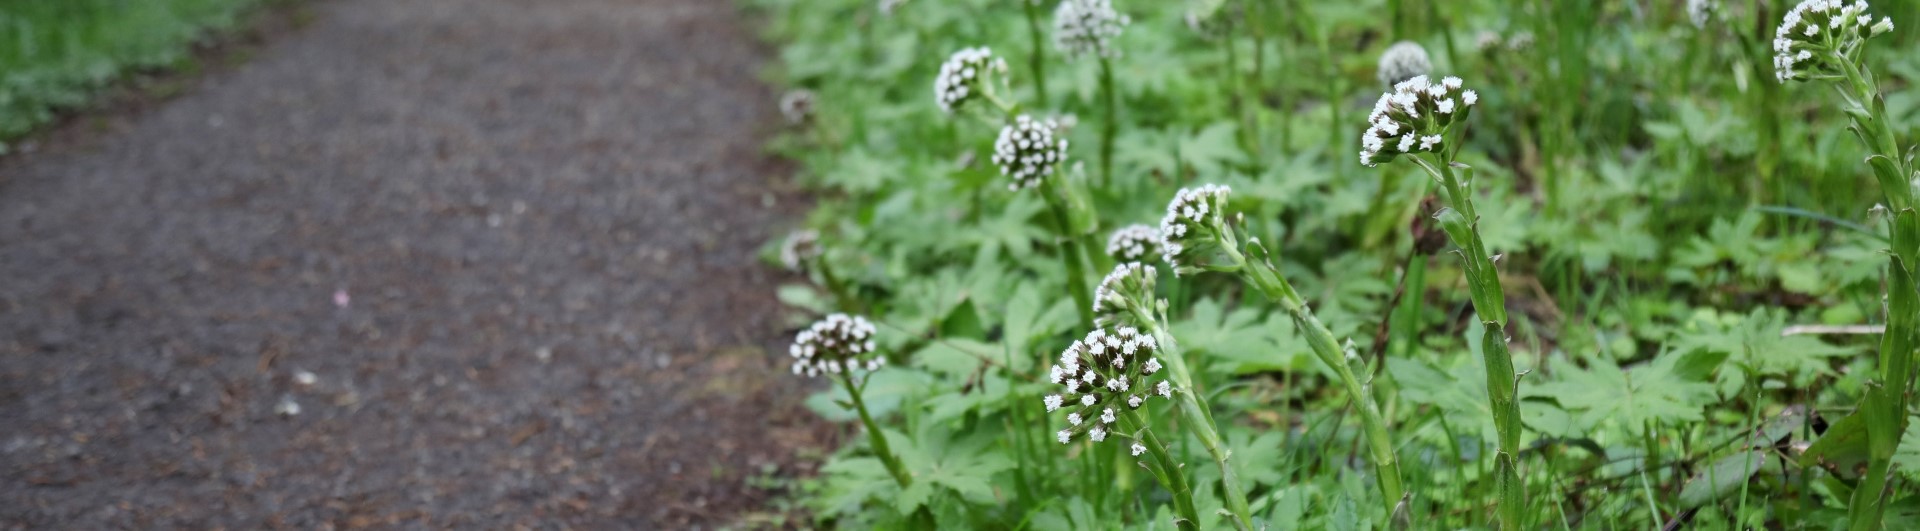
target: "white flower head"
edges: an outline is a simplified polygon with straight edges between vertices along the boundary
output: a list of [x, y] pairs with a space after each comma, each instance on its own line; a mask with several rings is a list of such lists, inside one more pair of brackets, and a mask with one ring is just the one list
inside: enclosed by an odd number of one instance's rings
[[1687, 13], [1689, 20], [1696, 29], [1705, 29], [1714, 14], [1719, 8], [1718, 2], [1714, 0], [1688, 0], [1686, 6]]
[[787, 92], [782, 96], [779, 102], [779, 110], [790, 123], [797, 125], [805, 123], [811, 118], [814, 108], [815, 93], [805, 89], [795, 89]]
[[821, 252], [819, 244], [819, 232], [809, 229], [792, 232], [782, 243], [780, 257], [782, 264], [788, 269], [794, 271], [802, 271], [810, 261], [819, 256]]
[[1226, 224], [1225, 210], [1231, 189], [1223, 185], [1207, 184], [1196, 187], [1181, 189], [1169, 203], [1160, 225], [1161, 248], [1164, 258], [1173, 268], [1176, 276], [1202, 270], [1221, 248], [1224, 239], [1232, 237]]
[[1877, 20], [1866, 12], [1870, 6], [1863, 0], [1849, 4], [1840, 0], [1804, 0], [1784, 15], [1773, 42], [1776, 79], [1781, 82], [1840, 75], [1843, 70], [1841, 61], [1860, 61], [1859, 48], [1866, 39], [1892, 31], [1893, 25], [1890, 18], [1882, 17]]
[[1054, 43], [1069, 59], [1090, 55], [1109, 58], [1118, 55], [1113, 42], [1130, 22], [1129, 16], [1116, 12], [1111, 0], [1062, 0], [1055, 12], [1054, 29]]
[[994, 56], [988, 47], [962, 49], [952, 54], [942, 66], [934, 82], [935, 102], [944, 113], [951, 114], [961, 110], [986, 97], [989, 91], [994, 91], [1008, 70], [1006, 60]]
[[881, 364], [873, 338], [877, 328], [864, 317], [834, 313], [798, 333], [789, 350], [790, 357], [795, 358], [793, 372], [811, 377], [821, 374], [834, 374], [859, 370], [875, 371]]
[[[1092, 310], [1097, 324], [1102, 326], [1127, 325], [1138, 325], [1137, 316], [1150, 312], [1154, 298], [1157, 271], [1153, 266], [1135, 262], [1127, 262], [1119, 265], [1101, 281], [1095, 292]], [[1103, 353], [1109, 350], [1121, 350], [1124, 356], [1116, 356], [1116, 361], [1136, 354], [1138, 343], [1137, 334], [1117, 335], [1105, 338], [1104, 344], [1100, 346]], [[1125, 364], [1117, 361], [1116, 365]]]
[[1516, 32], [1507, 39], [1507, 48], [1511, 51], [1524, 51], [1532, 48], [1535, 40], [1534, 33], [1524, 30]]
[[1497, 32], [1490, 30], [1482, 30], [1475, 35], [1475, 48], [1482, 53], [1490, 53], [1499, 50], [1503, 44], [1501, 36]]
[[1383, 86], [1391, 86], [1416, 76], [1423, 76], [1431, 73], [1432, 65], [1428, 52], [1419, 44], [1411, 41], [1400, 41], [1390, 46], [1380, 57], [1376, 74], [1378, 79]]
[[[1082, 390], [1074, 386], [1082, 382], [1079, 378], [1064, 379], [1069, 389], [1065, 396], [1079, 395], [1077, 401], [1064, 399], [1059, 395], [1048, 395], [1043, 401], [1049, 412], [1065, 408], [1069, 426], [1063, 432], [1063, 441], [1086, 432], [1096, 442], [1105, 438], [1104, 426], [1117, 423], [1123, 407], [1136, 410], [1144, 405], [1143, 396], [1131, 393], [1136, 389], [1170, 389], [1163, 379], [1152, 379], [1141, 368], [1152, 360], [1157, 348], [1148, 335], [1130, 327], [1124, 327], [1109, 333], [1105, 328], [1092, 330], [1084, 339], [1075, 342], [1065, 353], [1080, 358], [1076, 363], [1105, 385], [1086, 385]], [[1092, 345], [1104, 346], [1110, 344], [1119, 345], [1106, 351], [1104, 358], [1094, 355]], [[1099, 363], [1106, 358], [1125, 359], [1122, 363]]]
[[1136, 457], [1141, 455], [1147, 451], [1147, 448], [1140, 444], [1136, 442], [1131, 445], [1130, 450], [1130, 455]]
[[1158, 258], [1160, 251], [1160, 234], [1154, 227], [1144, 224], [1133, 224], [1116, 230], [1110, 235], [1106, 250], [1107, 254], [1117, 262], [1129, 262], [1152, 261]]
[[1045, 177], [1051, 176], [1066, 159], [1068, 142], [1063, 135], [1055, 135], [1059, 125], [1051, 119], [1037, 120], [1025, 114], [1016, 117], [1014, 122], [1003, 127], [995, 143], [992, 162], [999, 167], [1002, 174], [1013, 178], [1008, 189], [1015, 190], [1038, 186]]
[[1464, 90], [1464, 80], [1450, 76], [1434, 81], [1421, 74], [1395, 84], [1392, 91], [1383, 93], [1367, 118], [1369, 126], [1361, 138], [1360, 163], [1372, 167], [1403, 154], [1440, 151], [1448, 140], [1447, 133], [1452, 125], [1466, 120], [1469, 109], [1478, 102], [1478, 94], [1472, 90]]

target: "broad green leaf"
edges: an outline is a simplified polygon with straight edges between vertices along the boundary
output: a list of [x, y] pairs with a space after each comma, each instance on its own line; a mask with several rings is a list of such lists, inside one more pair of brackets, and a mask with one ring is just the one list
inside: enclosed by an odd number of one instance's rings
[[1564, 367], [1555, 372], [1559, 379], [1536, 386], [1536, 394], [1556, 399], [1562, 407], [1576, 414], [1579, 424], [1589, 429], [1609, 421], [1635, 435], [1643, 432], [1647, 423], [1695, 422], [1703, 420], [1702, 409], [1715, 401], [1712, 385], [1681, 378], [1672, 371], [1676, 356], [1658, 357], [1650, 364], [1626, 370], [1607, 363], [1597, 363], [1586, 369]]

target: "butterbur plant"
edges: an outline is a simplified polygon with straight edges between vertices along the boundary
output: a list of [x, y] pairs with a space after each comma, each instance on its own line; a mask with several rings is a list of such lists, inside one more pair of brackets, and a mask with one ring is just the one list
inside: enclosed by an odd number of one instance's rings
[[1065, 349], [1049, 372], [1049, 382], [1063, 387], [1062, 393], [1044, 396], [1043, 404], [1048, 412], [1066, 411], [1066, 427], [1055, 434], [1056, 441], [1065, 445], [1082, 438], [1097, 443], [1128, 444], [1129, 454], [1135, 457], [1150, 453], [1151, 460], [1141, 462], [1172, 495], [1181, 528], [1197, 528], [1198, 520], [1191, 489], [1182, 470], [1153, 430], [1147, 405], [1151, 398], [1170, 399], [1174, 393], [1171, 384], [1162, 377], [1154, 378], [1163, 368], [1158, 358], [1159, 344], [1155, 338], [1132, 327], [1119, 327], [1110, 332], [1105, 328], [1097, 328]]
[[1096, 57], [1099, 62], [1099, 88], [1104, 117], [1101, 133], [1100, 156], [1100, 182], [1104, 185], [1111, 183], [1113, 145], [1117, 129], [1117, 102], [1111, 60], [1118, 54], [1114, 41], [1131, 21], [1129, 17], [1116, 11], [1110, 0], [1062, 0], [1055, 12], [1054, 39], [1056, 46], [1069, 59], [1077, 59], [1088, 56]]
[[1053, 119], [1036, 119], [1024, 114], [1016, 117], [1014, 122], [1003, 127], [995, 143], [991, 161], [1000, 168], [1002, 174], [1011, 178], [1008, 188], [1015, 191], [1040, 185], [1045, 177], [1051, 176], [1066, 159], [1068, 142], [1063, 136], [1055, 136], [1059, 126]]
[[1841, 97], [1841, 109], [1852, 122], [1852, 130], [1872, 155], [1866, 159], [1880, 185], [1886, 206], [1892, 211], [1889, 220], [1892, 246], [1885, 282], [1886, 327], [1881, 339], [1877, 373], [1868, 378], [1858, 415], [1865, 421], [1869, 462], [1849, 502], [1849, 523], [1853, 530], [1880, 529], [1891, 494], [1891, 465], [1906, 424], [1913, 372], [1913, 353], [1920, 328], [1920, 295], [1916, 295], [1915, 269], [1920, 262], [1920, 216], [1916, 216], [1912, 161], [1904, 155], [1874, 76], [1863, 60], [1865, 41], [1891, 31], [1894, 26], [1890, 18], [1870, 16], [1867, 1], [1849, 3], [1827, 0], [1806, 0], [1787, 12], [1777, 29], [1773, 47], [1776, 76], [1779, 81], [1824, 81], [1832, 84]]
[[[1181, 512], [1181, 528], [1195, 528], [1197, 521], [1190, 497], [1190, 486], [1180, 467], [1148, 429], [1149, 424], [1131, 414], [1153, 396], [1174, 400], [1185, 416], [1185, 425], [1211, 456], [1220, 470], [1228, 513], [1236, 529], [1253, 529], [1245, 491], [1228, 462], [1229, 456], [1204, 396], [1195, 389], [1192, 375], [1165, 325], [1165, 302], [1154, 299], [1157, 270], [1151, 265], [1134, 262], [1120, 264], [1100, 283], [1093, 308], [1099, 323], [1095, 333], [1069, 347], [1051, 376], [1072, 390], [1082, 385], [1063, 382], [1077, 371], [1083, 381], [1092, 373], [1093, 383], [1105, 382], [1106, 395], [1091, 399], [1080, 396], [1081, 406], [1109, 403], [1126, 404], [1126, 433], [1137, 442], [1131, 453], [1137, 456], [1143, 451], [1152, 453], [1157, 465], [1146, 466], [1164, 486], [1175, 493], [1176, 511]], [[1156, 376], [1164, 368], [1167, 373], [1164, 380], [1114, 382], [1104, 379], [1124, 375]], [[1109, 366], [1107, 375], [1083, 371], [1081, 367], [1094, 367], [1085, 356], [1091, 354], [1091, 361], [1103, 361]], [[1060, 399], [1047, 398], [1048, 407], [1067, 403], [1068, 395], [1060, 395]], [[1078, 432], [1061, 432], [1062, 443]], [[1114, 348], [1121, 352], [1120, 358], [1110, 355]], [[1112, 335], [1103, 331], [1108, 327], [1116, 330]]]
[[1179, 276], [1209, 271], [1236, 274], [1247, 284], [1283, 307], [1298, 330], [1307, 340], [1316, 359], [1333, 373], [1345, 388], [1360, 415], [1370, 461], [1375, 467], [1375, 483], [1383, 498], [1387, 512], [1392, 514], [1406, 492], [1386, 420], [1376, 402], [1370, 380], [1359, 379], [1361, 374], [1370, 374], [1359, 358], [1341, 346], [1332, 333], [1313, 313], [1299, 293], [1272, 263], [1268, 251], [1257, 239], [1243, 237], [1226, 215], [1231, 189], [1223, 185], [1207, 184], [1180, 190], [1169, 203], [1160, 228], [1165, 259]]
[[1368, 119], [1369, 125], [1361, 140], [1360, 162], [1370, 167], [1399, 158], [1416, 164], [1441, 185], [1447, 206], [1435, 216], [1461, 256], [1473, 306], [1483, 325], [1481, 340], [1490, 408], [1499, 440], [1494, 470], [1496, 514], [1501, 529], [1514, 530], [1523, 528], [1524, 491], [1518, 470], [1521, 428], [1517, 396], [1518, 380], [1507, 345], [1505, 299], [1495, 264], [1496, 257], [1488, 253], [1478, 227], [1479, 216], [1471, 199], [1472, 169], [1453, 160], [1469, 109], [1478, 101], [1475, 91], [1463, 89], [1464, 81], [1452, 76], [1433, 83], [1424, 75], [1400, 82], [1380, 97]]
[[827, 376], [840, 382], [867, 432], [872, 449], [902, 489], [909, 487], [913, 481], [911, 476], [891, 449], [885, 436], [866, 408], [862, 395], [867, 379], [858, 376], [878, 369], [885, 364], [885, 358], [878, 355], [874, 340], [875, 326], [864, 317], [834, 313], [798, 333], [789, 349], [790, 356], [794, 358], [792, 369], [795, 374], [810, 377]]

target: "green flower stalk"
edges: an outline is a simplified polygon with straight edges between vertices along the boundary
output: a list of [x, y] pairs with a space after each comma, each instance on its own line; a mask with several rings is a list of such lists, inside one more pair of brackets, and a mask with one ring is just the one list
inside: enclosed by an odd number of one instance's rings
[[1462, 131], [1471, 107], [1478, 101], [1476, 92], [1463, 89], [1463, 82], [1455, 76], [1432, 82], [1425, 76], [1417, 76], [1395, 85], [1393, 91], [1382, 95], [1369, 117], [1370, 126], [1362, 138], [1361, 162], [1370, 167], [1402, 156], [1422, 168], [1442, 186], [1448, 206], [1435, 216], [1461, 256], [1474, 308], [1483, 323], [1482, 345], [1489, 402], [1498, 436], [1498, 452], [1495, 456], [1495, 501], [1501, 530], [1520, 530], [1524, 525], [1525, 495], [1517, 467], [1522, 429], [1517, 393], [1518, 379], [1507, 345], [1505, 301], [1494, 257], [1488, 253], [1477, 226], [1479, 218], [1471, 198], [1471, 167], [1454, 162], [1455, 146]]
[[1012, 179], [1008, 185], [1010, 190], [1034, 189], [1043, 196], [1058, 228], [1061, 254], [1068, 274], [1068, 287], [1077, 304], [1082, 324], [1090, 328], [1094, 320], [1088, 310], [1092, 304], [1088, 284], [1091, 261], [1076, 228], [1085, 225], [1075, 223], [1073, 204], [1077, 204], [1073, 187], [1061, 177], [1059, 169], [1066, 162], [1068, 144], [1058, 122], [1052, 119], [1035, 119], [1027, 115], [1020, 115], [1001, 129], [991, 161], [999, 167], [1002, 174]]
[[1914, 368], [1913, 353], [1920, 327], [1920, 294], [1916, 294], [1915, 268], [1920, 262], [1920, 217], [1916, 216], [1912, 161], [1903, 155], [1874, 76], [1862, 60], [1866, 40], [1893, 30], [1890, 18], [1873, 19], [1864, 0], [1848, 4], [1832, 0], [1806, 0], [1788, 12], [1777, 29], [1774, 44], [1776, 78], [1781, 81], [1818, 80], [1832, 82], [1843, 100], [1842, 109], [1851, 120], [1853, 130], [1871, 154], [1866, 160], [1874, 172], [1892, 215], [1890, 219], [1893, 246], [1886, 277], [1886, 327], [1880, 348], [1877, 373], [1868, 380], [1859, 414], [1866, 420], [1869, 462], [1849, 504], [1849, 526], [1855, 530], [1880, 529], [1892, 487], [1891, 461], [1905, 428]]
[[889, 447], [887, 439], [869, 413], [861, 396], [867, 380], [862, 378], [855, 382], [858, 373], [875, 371], [885, 364], [885, 358], [875, 355], [874, 325], [863, 317], [834, 313], [797, 334], [789, 352], [795, 360], [792, 368], [795, 374], [810, 377], [825, 375], [836, 378], [844, 387], [868, 434], [870, 446], [903, 490], [912, 485], [912, 477]]
[[1375, 479], [1388, 514], [1392, 514], [1406, 492], [1386, 422], [1374, 397], [1370, 380], [1361, 380], [1360, 375], [1372, 373], [1351, 350], [1342, 348], [1330, 330], [1316, 318], [1305, 301], [1271, 262], [1269, 252], [1257, 239], [1245, 238], [1229, 223], [1225, 214], [1231, 190], [1224, 186], [1208, 184], [1195, 188], [1182, 189], [1170, 203], [1160, 228], [1163, 252], [1178, 276], [1210, 271], [1236, 274], [1247, 284], [1284, 308], [1300, 333], [1305, 336], [1315, 357], [1339, 378], [1359, 412], [1368, 450], [1368, 456], [1375, 469]]
[[[1121, 393], [1095, 398], [1092, 403], [1123, 403], [1128, 407], [1119, 410], [1128, 423], [1125, 427], [1137, 433], [1133, 455], [1151, 451], [1158, 466], [1147, 467], [1176, 497], [1176, 511], [1191, 511], [1191, 501], [1180, 501], [1183, 496], [1190, 497], [1190, 490], [1178, 462], [1170, 458], [1139, 415], [1138, 409], [1154, 396], [1174, 400], [1187, 419], [1187, 425], [1219, 467], [1231, 523], [1238, 529], [1253, 529], [1245, 492], [1228, 460], [1229, 456], [1203, 394], [1194, 386], [1192, 376], [1174, 340], [1163, 325], [1165, 302], [1153, 299], [1157, 271], [1151, 266], [1131, 261], [1118, 266], [1100, 283], [1093, 309], [1100, 325], [1095, 334], [1069, 348], [1051, 377], [1074, 393], [1081, 385], [1067, 381], [1077, 374], [1084, 380], [1087, 375], [1079, 372], [1087, 363], [1072, 361], [1080, 353], [1090, 353], [1096, 358], [1115, 349], [1127, 356], [1146, 348], [1160, 355], [1144, 359], [1137, 358], [1110, 362], [1115, 370], [1137, 371], [1140, 375], [1151, 376], [1167, 370], [1163, 381], [1134, 381], [1118, 384], [1109, 381], [1106, 393]], [[1059, 404], [1071, 405], [1072, 394], [1046, 398], [1049, 407]], [[1183, 529], [1198, 525], [1195, 515], [1183, 513]], [[1062, 443], [1078, 433], [1062, 432]], [[1097, 331], [1109, 328], [1117, 330], [1110, 335]], [[1081, 397], [1083, 407], [1088, 399]]]
[[1040, 107], [1046, 108], [1049, 96], [1046, 87], [1043, 35], [1040, 23], [1040, 6], [1043, 0], [1016, 0], [1022, 4], [1027, 22], [1031, 46], [1029, 59], [1031, 72], [1034, 82], [1036, 98]]
[[1100, 71], [1100, 88], [1104, 117], [1101, 133], [1100, 156], [1100, 181], [1103, 186], [1111, 184], [1113, 145], [1117, 130], [1117, 102], [1111, 60], [1118, 53], [1112, 42], [1130, 22], [1129, 16], [1116, 12], [1110, 0], [1063, 0], [1055, 10], [1054, 37], [1056, 45], [1068, 59], [1076, 59], [1090, 55], [1098, 58]]

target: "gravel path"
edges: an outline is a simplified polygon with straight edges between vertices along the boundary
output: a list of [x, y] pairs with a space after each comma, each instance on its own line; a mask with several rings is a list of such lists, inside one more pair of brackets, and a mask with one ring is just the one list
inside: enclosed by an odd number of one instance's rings
[[0, 528], [687, 528], [731, 521], [769, 496], [747, 480], [773, 470], [792, 472], [795, 449], [824, 447], [833, 434], [797, 405], [803, 392], [770, 349], [784, 349], [770, 272], [752, 254], [774, 226], [799, 211], [799, 199], [770, 182], [785, 171], [759, 150], [778, 114], [754, 75], [761, 53], [730, 2], [715, 0], [327, 0], [311, 3], [312, 24], [272, 39], [244, 66], [211, 75], [184, 96], [121, 121], [121, 127], [0, 163]]

